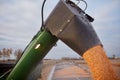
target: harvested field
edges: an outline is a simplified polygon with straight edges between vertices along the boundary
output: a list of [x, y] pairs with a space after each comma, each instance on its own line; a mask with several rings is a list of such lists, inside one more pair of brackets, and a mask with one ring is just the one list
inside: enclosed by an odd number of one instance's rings
[[[79, 64], [83, 67], [89, 69], [89, 68], [84, 60], [44, 60], [43, 63], [42, 74], [42, 78], [37, 80], [47, 80], [50, 72], [51, 72], [52, 69], [54, 65], [59, 64], [57, 63], [68, 62], [78, 64]], [[120, 59], [112, 59], [110, 60], [116, 73], [119, 78], [120, 78]]]

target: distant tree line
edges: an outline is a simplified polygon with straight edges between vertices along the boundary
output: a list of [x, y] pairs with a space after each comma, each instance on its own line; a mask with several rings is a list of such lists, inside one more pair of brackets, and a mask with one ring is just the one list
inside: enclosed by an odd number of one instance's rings
[[80, 60], [84, 59], [80, 57], [81, 58], [77, 58], [67, 57], [62, 57], [62, 60]]
[[10, 57], [13, 56], [14, 56], [16, 60], [19, 60], [22, 54], [22, 50], [20, 49], [14, 50], [11, 48], [7, 49], [9, 48], [4, 48], [0, 50], [0, 56], [1, 60], [5, 61], [12, 58]]

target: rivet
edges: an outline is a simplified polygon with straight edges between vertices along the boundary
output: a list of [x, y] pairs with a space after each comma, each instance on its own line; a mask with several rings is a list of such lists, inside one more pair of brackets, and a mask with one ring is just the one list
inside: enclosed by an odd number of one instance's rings
[[61, 32], [62, 32], [62, 29], [58, 30]]
[[70, 20], [67, 20], [67, 22], [70, 22]]

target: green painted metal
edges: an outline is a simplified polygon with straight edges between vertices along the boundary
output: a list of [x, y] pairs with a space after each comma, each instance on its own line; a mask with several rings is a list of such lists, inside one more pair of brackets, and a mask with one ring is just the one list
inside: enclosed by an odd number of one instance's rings
[[8, 76], [6, 80], [26, 80], [26, 78], [27, 78], [29, 74], [34, 68], [44, 57], [48, 52], [56, 43], [58, 39], [54, 36], [49, 33], [49, 32], [45, 30], [41, 32], [39, 31], [35, 37], [33, 39], [29, 45], [26, 49], [23, 55], [12, 71], [9, 76]]

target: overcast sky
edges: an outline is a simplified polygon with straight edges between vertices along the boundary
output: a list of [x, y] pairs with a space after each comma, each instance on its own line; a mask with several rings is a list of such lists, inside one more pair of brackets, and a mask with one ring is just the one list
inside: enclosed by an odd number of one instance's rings
[[[32, 38], [37, 32], [40, 28], [41, 24], [41, 18], [40, 13], [41, 5], [43, 0], [0, 0], [0, 50], [3, 48], [23, 49], [24, 49]], [[112, 56], [114, 54], [120, 57], [120, 0], [86, 0], [88, 7], [86, 11], [86, 13], [87, 13], [92, 16], [95, 20], [92, 24], [98, 35], [104, 46], [106, 52], [108, 56]], [[65, 45], [65, 44], [60, 41], [58, 41], [57, 46], [52, 49], [48, 54], [46, 57], [49, 58], [59, 58], [67, 56], [70, 57], [78, 57], [80, 56]], [[47, 0], [44, 11], [45, 20], [46, 19], [56, 4], [59, 0]], [[84, 9], [85, 5], [82, 3], [78, 5], [83, 9]], [[74, 1], [76, 0], [72, 0]]]

